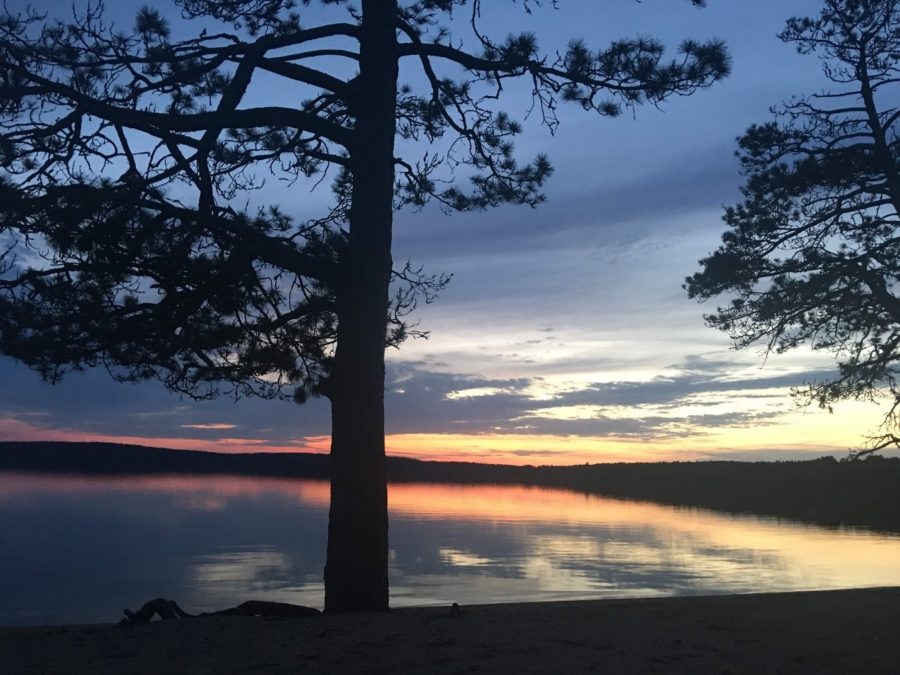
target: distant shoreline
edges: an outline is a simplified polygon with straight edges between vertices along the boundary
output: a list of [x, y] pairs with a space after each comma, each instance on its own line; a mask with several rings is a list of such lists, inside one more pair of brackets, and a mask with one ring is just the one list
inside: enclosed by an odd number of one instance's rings
[[166, 672], [464, 673], [580, 673], [589, 671], [623, 673], [895, 673], [900, 663], [900, 643], [893, 635], [900, 609], [900, 587], [856, 590], [465, 606], [455, 613], [448, 608], [406, 608], [384, 613], [364, 613], [275, 620], [243, 617], [217, 617], [156, 622], [132, 628], [104, 625], [0, 629], [0, 662], [8, 675], [89, 673], [149, 675]]
[[[900, 459], [875, 457], [853, 462], [839, 462], [830, 457], [803, 461], [765, 462], [714, 461], [602, 464], [566, 466], [519, 466], [427, 461], [390, 456], [387, 461], [388, 479], [393, 482], [417, 482], [483, 484], [515, 484], [565, 489], [619, 498], [785, 518], [834, 527], [851, 526], [900, 533]], [[0, 442], [0, 470], [99, 475], [172, 474], [233, 475], [264, 477], [329, 479], [329, 456], [324, 454], [298, 453], [231, 454], [167, 449], [107, 443]]]

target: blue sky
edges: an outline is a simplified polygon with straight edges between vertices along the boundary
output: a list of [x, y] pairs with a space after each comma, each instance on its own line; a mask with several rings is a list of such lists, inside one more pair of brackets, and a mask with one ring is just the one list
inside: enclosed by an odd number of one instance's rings
[[[672, 0], [560, 0], [558, 10], [546, 3], [529, 15], [509, 0], [487, 0], [483, 28], [496, 39], [516, 30], [533, 30], [547, 50], [559, 49], [576, 36], [597, 47], [617, 37], [654, 36], [674, 48], [682, 38], [724, 38], [733, 57], [733, 75], [709, 90], [609, 120], [574, 108], [561, 108], [559, 130], [552, 136], [527, 110], [527, 91], [512, 86], [503, 106], [527, 128], [517, 145], [522, 158], [546, 152], [556, 169], [546, 189], [548, 202], [536, 209], [511, 207], [447, 216], [432, 208], [396, 216], [394, 258], [424, 264], [429, 271], [454, 273], [453, 281], [437, 302], [419, 310], [418, 319], [431, 336], [388, 352], [387, 429], [390, 451], [418, 457], [542, 463], [719, 457], [780, 458], [844, 454], [880, 421], [875, 404], [847, 403], [832, 413], [797, 409], [788, 394], [789, 388], [828, 374], [832, 358], [802, 351], [763, 360], [759, 349], [732, 352], [728, 337], [704, 326], [702, 307], [687, 298], [680, 283], [720, 240], [722, 208], [740, 198], [734, 139], [752, 123], [769, 119], [769, 108], [795, 94], [812, 93], [826, 86], [816, 57], [798, 55], [775, 37], [789, 15], [815, 15], [821, 3], [811, 0], [711, 0], [703, 10]], [[226, 399], [198, 404], [167, 393], [157, 384], [121, 385], [99, 372], [77, 374], [52, 389], [10, 359], [0, 359], [0, 438], [111, 438], [151, 444], [212, 449], [327, 449], [328, 405]], [[313, 217], [329, 196], [273, 182], [262, 193], [297, 218]], [[34, 6], [57, 13], [70, 3], [36, 2]], [[111, 8], [121, 22], [132, 10], [130, 2]]]

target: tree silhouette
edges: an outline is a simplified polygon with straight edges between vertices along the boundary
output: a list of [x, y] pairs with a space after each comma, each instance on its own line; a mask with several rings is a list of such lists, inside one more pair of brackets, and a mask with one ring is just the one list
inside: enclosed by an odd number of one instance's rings
[[828, 408], [841, 399], [870, 399], [887, 390], [894, 400], [882, 431], [861, 454], [900, 444], [900, 394], [896, 379], [900, 342], [900, 237], [900, 190], [897, 91], [900, 72], [900, 4], [897, 0], [827, 0], [819, 18], [791, 18], [780, 36], [783, 41], [796, 44], [798, 53], [819, 55], [825, 76], [837, 85], [834, 90], [792, 100], [775, 110], [775, 120], [751, 127], [739, 140], [739, 156], [746, 179], [743, 202], [724, 211], [728, 227], [721, 247], [700, 262], [703, 269], [686, 280], [689, 296], [704, 299], [724, 294], [733, 298], [706, 318], [709, 325], [729, 332], [738, 348], [764, 341], [768, 350], [782, 352], [803, 345], [835, 353], [840, 363], [838, 376], [794, 391], [801, 399]]
[[[307, 26], [288, 0], [176, 0], [189, 38], [175, 38], [167, 17], [150, 8], [141, 8], [131, 33], [107, 25], [98, 6], [89, 6], [73, 21], [49, 23], [31, 10], [0, 17], [1, 226], [8, 246], [0, 287], [0, 349], [55, 381], [73, 369], [103, 365], [118, 380], [158, 378], [172, 391], [203, 398], [226, 392], [274, 397], [291, 388], [296, 401], [324, 394], [332, 408], [332, 485], [325, 587], [328, 611], [388, 607], [386, 494], [383, 415], [384, 349], [412, 331], [403, 318], [423, 299], [429, 302], [447, 281], [411, 265], [393, 268], [391, 249], [392, 211], [435, 201], [448, 210], [482, 209], [503, 203], [537, 205], [551, 168], [544, 156], [519, 164], [512, 143], [522, 126], [496, 106], [509, 80], [527, 79], [538, 116], [553, 130], [560, 101], [605, 115], [704, 88], [727, 73], [728, 61], [722, 43], [684, 42], [671, 62], [654, 39], [622, 40], [596, 51], [576, 40], [554, 58], [540, 54], [535, 35], [525, 33], [495, 42], [480, 30], [481, 0], [321, 0], [318, 17], [346, 8], [346, 21]], [[250, 207], [247, 195], [271, 173], [288, 181], [330, 179], [334, 208], [317, 220], [297, 222], [275, 206]], [[446, 20], [453, 13], [468, 12], [460, 24], [478, 51], [466, 51]], [[428, 147], [417, 159], [409, 155], [418, 140]], [[529, 12], [537, 2], [522, 0]]]

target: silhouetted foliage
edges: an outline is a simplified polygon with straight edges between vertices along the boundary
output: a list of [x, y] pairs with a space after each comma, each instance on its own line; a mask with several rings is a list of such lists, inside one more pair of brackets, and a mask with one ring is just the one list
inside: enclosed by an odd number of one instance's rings
[[[597, 50], [577, 40], [556, 56], [545, 56], [530, 32], [496, 41], [479, 30], [481, 0], [322, 0], [322, 5], [345, 5], [347, 20], [306, 26], [291, 0], [175, 0], [187, 22], [173, 33], [169, 18], [150, 6], [140, 9], [131, 32], [105, 24], [99, 4], [88, 6], [70, 22], [51, 22], [32, 10], [0, 14], [0, 229], [10, 246], [0, 284], [0, 349], [56, 381], [69, 370], [102, 365], [120, 380], [158, 378], [174, 391], [198, 397], [214, 396], [223, 388], [240, 395], [279, 396], [288, 384], [296, 400], [323, 393], [332, 404], [332, 498], [325, 602], [328, 610], [387, 607], [387, 523], [383, 427], [384, 347], [397, 344], [411, 331], [403, 319], [421, 298], [429, 302], [448, 280], [411, 266], [392, 268], [391, 245], [392, 210], [436, 201], [447, 210], [482, 209], [504, 203], [537, 205], [552, 167], [543, 155], [521, 164], [512, 151], [522, 125], [497, 107], [508, 80], [526, 78], [540, 119], [553, 130], [560, 101], [605, 115], [693, 92], [725, 75], [729, 65], [722, 43], [685, 41], [671, 62], [654, 39], [623, 40]], [[274, 205], [250, 204], [248, 195], [271, 174], [288, 182], [329, 180], [334, 196], [333, 209], [319, 218], [301, 223]], [[444, 20], [453, 11], [471, 13], [462, 25], [477, 50], [465, 51]], [[418, 157], [406, 156], [416, 140], [428, 146]], [[522, 0], [526, 11], [540, 3]]]
[[839, 376], [795, 391], [801, 399], [827, 408], [845, 398], [870, 400], [886, 392], [894, 400], [882, 431], [861, 454], [900, 444], [900, 390], [896, 381], [900, 344], [900, 297], [896, 294], [900, 273], [900, 145], [896, 99], [900, 74], [900, 4], [895, 0], [827, 0], [819, 18], [791, 18], [780, 39], [796, 44], [799, 53], [819, 55], [825, 75], [838, 86], [833, 90], [794, 99], [774, 110], [775, 120], [751, 127], [739, 140], [738, 154], [746, 179], [743, 202], [726, 210], [724, 220], [729, 225], [720, 248], [701, 262], [702, 270], [686, 280], [689, 296], [704, 299], [722, 295], [732, 299], [706, 318], [709, 325], [729, 332], [738, 348], [764, 342], [769, 350], [781, 352], [803, 345], [834, 353], [839, 361]]

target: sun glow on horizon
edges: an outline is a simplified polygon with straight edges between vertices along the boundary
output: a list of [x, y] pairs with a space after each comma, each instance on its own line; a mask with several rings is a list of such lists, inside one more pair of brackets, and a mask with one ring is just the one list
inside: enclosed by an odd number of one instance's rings
[[[826, 454], [842, 455], [863, 442], [865, 434], [877, 427], [882, 409], [866, 403], [842, 403], [840, 414], [829, 414], [816, 410], [787, 412], [782, 423], [695, 428], [673, 424], [665, 436], [613, 435], [598, 436], [527, 433], [415, 433], [386, 435], [386, 450], [389, 455], [436, 461], [452, 461], [520, 465], [560, 465], [613, 462], [686, 461], [724, 457], [735, 459], [745, 452], [748, 459], [810, 458]], [[0, 438], [12, 441], [60, 441], [103, 442], [230, 453], [295, 452], [327, 453], [330, 449], [330, 435], [303, 436], [287, 441], [227, 436], [199, 438], [117, 435], [66, 429], [48, 429], [13, 418], [0, 418]]]

